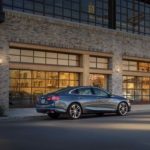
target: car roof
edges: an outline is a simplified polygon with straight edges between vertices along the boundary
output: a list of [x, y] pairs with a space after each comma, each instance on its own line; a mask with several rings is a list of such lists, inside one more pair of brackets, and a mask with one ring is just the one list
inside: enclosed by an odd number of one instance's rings
[[108, 90], [95, 86], [75, 86], [73, 87], [68, 87], [68, 88], [67, 92], [69, 89], [69, 91], [74, 89], [83, 88], [97, 88], [107, 93], [109, 93]]

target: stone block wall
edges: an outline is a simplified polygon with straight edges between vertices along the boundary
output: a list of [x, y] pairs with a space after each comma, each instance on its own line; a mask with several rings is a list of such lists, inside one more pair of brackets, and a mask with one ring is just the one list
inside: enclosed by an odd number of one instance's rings
[[[6, 18], [5, 22], [0, 24], [0, 56], [4, 55], [5, 59], [5, 63], [0, 67], [0, 103], [8, 103], [9, 79], [9, 63], [8, 56], [9, 46], [9, 42], [29, 43], [32, 44], [50, 46], [50, 47], [71, 48], [75, 50], [93, 51], [106, 52], [113, 53], [112, 64], [112, 69], [113, 73], [111, 79], [110, 89], [111, 89], [113, 93], [121, 95], [122, 93], [122, 56], [126, 55], [127, 56], [146, 58], [150, 59], [150, 38], [145, 36], [131, 34], [129, 33], [117, 31], [89, 25], [70, 22], [57, 19], [40, 16], [7, 10], [5, 10]], [[119, 72], [116, 70], [119, 68]]]

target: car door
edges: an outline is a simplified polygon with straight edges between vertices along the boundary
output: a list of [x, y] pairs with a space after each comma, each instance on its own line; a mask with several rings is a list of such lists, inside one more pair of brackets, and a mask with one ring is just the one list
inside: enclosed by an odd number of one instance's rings
[[98, 110], [103, 111], [114, 111], [115, 109], [112, 99], [109, 94], [105, 91], [98, 88], [92, 88], [92, 89], [94, 93], [96, 101], [97, 99], [97, 104]]
[[88, 88], [89, 87], [84, 88], [86, 87], [82, 87], [80, 88], [75, 89], [77, 90], [72, 91], [72, 94], [76, 95], [77, 98], [79, 103], [81, 103], [84, 110], [89, 111], [94, 111], [96, 109], [97, 105], [97, 100], [96, 100], [93, 92], [91, 88], [90, 87]]

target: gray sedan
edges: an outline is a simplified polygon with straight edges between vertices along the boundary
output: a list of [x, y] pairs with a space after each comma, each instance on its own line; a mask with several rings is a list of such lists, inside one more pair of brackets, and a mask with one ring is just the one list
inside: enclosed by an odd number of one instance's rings
[[127, 114], [131, 109], [130, 101], [126, 99], [126, 98], [114, 95], [112, 95], [106, 91], [99, 88], [97, 87], [82, 86], [78, 87], [70, 87], [59, 90], [55, 92], [50, 93], [37, 97], [36, 110], [40, 113], [45, 113], [52, 118], [58, 118], [60, 114], [65, 113], [67, 113], [68, 117], [72, 119], [76, 119], [80, 118], [81, 115], [87, 113], [93, 113], [101, 115], [101, 114], [106, 113], [116, 113], [123, 116]]

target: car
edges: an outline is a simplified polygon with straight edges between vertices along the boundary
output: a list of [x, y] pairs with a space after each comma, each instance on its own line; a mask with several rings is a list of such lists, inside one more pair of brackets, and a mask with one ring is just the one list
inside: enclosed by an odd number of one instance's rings
[[125, 98], [120, 96], [110, 94], [110, 93], [105, 90], [102, 89], [97, 87], [87, 86], [80, 86], [76, 87], [69, 87], [61, 89], [55, 92], [50, 93], [37, 97], [36, 107], [36, 111], [39, 113], [44, 113], [48, 114], [49, 117], [54, 118], [58, 118], [60, 114], [66, 113], [70, 119], [76, 119], [80, 118], [82, 114], [94, 113], [100, 115], [106, 113], [116, 113], [119, 115], [123, 116], [127, 114], [131, 109], [131, 105], [128, 99]]

